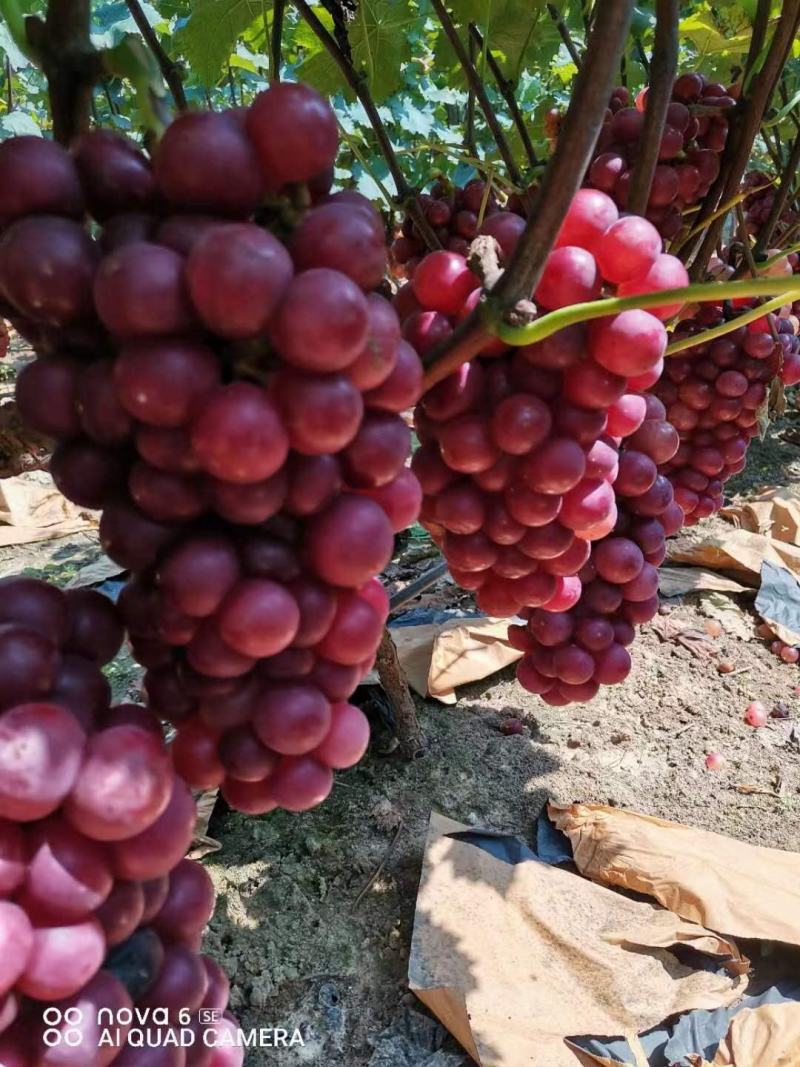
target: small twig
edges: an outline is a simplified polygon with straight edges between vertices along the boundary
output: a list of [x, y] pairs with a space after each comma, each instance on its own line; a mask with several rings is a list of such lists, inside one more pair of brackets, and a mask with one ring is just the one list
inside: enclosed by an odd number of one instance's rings
[[482, 80], [469, 55], [447, 10], [443, 0], [431, 0], [432, 5], [447, 38], [455, 53], [464, 72], [467, 82], [480, 106], [511, 180], [518, 186], [522, 185], [521, 176], [507, 140], [490, 101]]
[[483, 53], [501, 94], [506, 102], [513, 121], [517, 129], [530, 165], [537, 166], [538, 160], [531, 139], [522, 114], [516, 100], [512, 82], [505, 76], [496, 58], [490, 49], [485, 47], [483, 36], [475, 23], [471, 23], [469, 27], [471, 38]]
[[336, 63], [348, 84], [362, 104], [395, 184], [398, 199], [405, 207], [429, 249], [441, 249], [441, 244], [429, 224], [414, 193], [405, 178], [390, 140], [370, 93], [363, 75], [356, 71], [350, 59], [324, 25], [306, 0], [294, 0], [295, 6], [330, 56]]
[[632, 175], [626, 209], [633, 214], [645, 215], [649, 199], [677, 67], [679, 43], [678, 26], [680, 12], [678, 0], [656, 0], [656, 23], [650, 79], [638, 156]]
[[363, 898], [380, 875], [389, 859], [396, 845], [404, 826], [402, 819], [398, 826], [394, 836], [385, 854], [378, 867], [369, 879], [354, 901], [352, 906], [351, 911], [355, 911]]
[[580, 70], [582, 63], [582, 57], [559, 10], [554, 4], [548, 3], [547, 6], [548, 13], [555, 24], [561, 38], [565, 46], [577, 69]]
[[757, 270], [749, 235], [747, 231], [744, 209], [742, 203], [738, 203], [735, 208], [735, 212], [737, 220], [737, 227], [739, 240], [743, 247], [744, 264], [752, 277], [757, 276]]
[[280, 81], [281, 51], [283, 24], [285, 9], [285, 0], [274, 0], [270, 36], [270, 80], [273, 84]]
[[9, 57], [6, 56], [5, 61], [6, 95], [7, 111], [12, 111], [14, 107], [12, 76], [12, 71]]
[[127, 6], [141, 34], [157, 62], [165, 82], [169, 88], [176, 106], [180, 112], [187, 110], [187, 103], [184, 90], [180, 65], [175, 63], [168, 55], [161, 44], [155, 31], [149, 22], [140, 5], [139, 0], [126, 0]]
[[228, 64], [227, 71], [227, 78], [229, 86], [229, 90], [231, 101], [231, 106], [235, 109], [238, 105], [238, 103], [236, 95], [235, 82], [230, 64]]
[[639, 36], [634, 36], [634, 46], [639, 60], [643, 68], [649, 81], [650, 73], [650, 62], [648, 58], [641, 39]]
[[[467, 152], [473, 157], [477, 157], [478, 153], [475, 137], [475, 93], [470, 85], [468, 91], [465, 116], [465, 123], [464, 146]], [[476, 58], [476, 45], [474, 37], [470, 35], [469, 42], [469, 52], [470, 60], [474, 66]]]
[[113, 115], [119, 114], [119, 110], [111, 94], [107, 80], [102, 81], [102, 87], [110, 110]]
[[[506, 320], [521, 302], [529, 300], [545, 266], [545, 262], [573, 198], [582, 182], [600, 131], [633, 12], [633, 0], [599, 0], [597, 14], [586, 52], [586, 59], [577, 78], [555, 151], [545, 172], [525, 229], [518, 242], [515, 253], [498, 284], [488, 296], [487, 317], [497, 323]], [[431, 352], [425, 361], [429, 369], [424, 383], [430, 388], [478, 353], [492, 335], [477, 308], [454, 332], [448, 342]], [[534, 305], [520, 308], [523, 320], [529, 317]]]
[[786, 206], [793, 188], [800, 162], [800, 132], [794, 140], [788, 160], [781, 174], [780, 180], [769, 215], [757, 238], [754, 250], [756, 254], [764, 252], [770, 245], [775, 229]]

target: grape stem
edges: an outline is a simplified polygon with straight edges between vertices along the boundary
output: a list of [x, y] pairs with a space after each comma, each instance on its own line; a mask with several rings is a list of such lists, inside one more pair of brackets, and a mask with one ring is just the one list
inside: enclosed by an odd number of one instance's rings
[[786, 303], [785, 294], [749, 310], [717, 326], [704, 331], [699, 334], [676, 341], [667, 346], [665, 355], [670, 357], [696, 345], [714, 340], [725, 335], [762, 317], [770, 312], [779, 310]]
[[642, 131], [637, 160], [633, 170], [626, 208], [631, 214], [644, 215], [647, 208], [658, 158], [674, 81], [677, 70], [679, 44], [678, 25], [680, 15], [678, 0], [656, 0], [656, 25], [650, 76]]
[[363, 106], [395, 184], [398, 200], [407, 205], [408, 213], [429, 249], [441, 249], [441, 244], [427, 220], [417, 199], [405, 178], [390, 140], [370, 93], [363, 73], [356, 71], [350, 58], [340, 46], [321, 21], [306, 0], [293, 0], [299, 13], [339, 68], [347, 83]]
[[599, 134], [633, 13], [633, 0], [601, 0], [598, 5], [583, 65], [577, 77], [555, 150], [548, 165], [511, 261], [496, 285], [487, 295], [483, 309], [476, 309], [457, 327], [446, 341], [426, 354], [423, 361], [428, 368], [424, 388], [430, 388], [479, 353], [504, 321], [529, 322], [535, 313], [530, 297], [541, 276], [548, 256], [574, 196], [582, 182]]
[[[571, 305], [549, 313], [523, 327], [514, 327], [500, 321], [493, 330], [506, 344], [513, 346], [528, 345], [545, 339], [565, 327], [630, 310], [644, 310], [665, 305], [712, 302], [719, 303], [725, 300], [781, 295], [781, 304], [790, 302], [800, 294], [800, 276], [795, 277], [742, 279], [738, 281], [714, 281], [625, 297], [616, 297]], [[760, 312], [752, 317], [757, 318], [766, 313], [761, 309], [756, 309]]]
[[554, 23], [563, 42], [577, 70], [580, 71], [582, 64], [582, 58], [578, 49], [573, 40], [569, 30], [558, 8], [553, 3], [547, 3], [547, 10], [550, 17]]
[[161, 44], [155, 31], [149, 22], [138, 0], [126, 0], [126, 4], [136, 25], [158, 64], [162, 77], [169, 88], [177, 109], [182, 112], [187, 110], [187, 102], [183, 86], [181, 66], [171, 59]]
[[463, 70], [468, 84], [480, 106], [511, 180], [516, 185], [522, 185], [520, 172], [481, 78], [469, 55], [447, 10], [443, 0], [431, 0], [433, 8], [447, 38], [454, 51]]
[[485, 57], [487, 64], [506, 103], [515, 126], [518, 132], [530, 166], [535, 168], [539, 163], [527, 127], [515, 97], [513, 82], [506, 77], [497, 59], [490, 48], [486, 47], [483, 36], [476, 24], [472, 22], [469, 26], [469, 30], [472, 40]]

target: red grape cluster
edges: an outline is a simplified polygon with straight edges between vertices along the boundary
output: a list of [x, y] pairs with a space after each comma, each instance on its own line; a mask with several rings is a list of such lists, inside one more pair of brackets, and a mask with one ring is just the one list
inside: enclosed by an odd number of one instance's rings
[[540, 608], [526, 613], [527, 623], [508, 628], [511, 644], [525, 653], [517, 668], [517, 677], [525, 689], [540, 695], [545, 704], [560, 706], [592, 700], [602, 686], [622, 683], [632, 668], [628, 648], [634, 639], [636, 626], [650, 620], [658, 611], [658, 568], [666, 553], [666, 538], [675, 535], [683, 524], [683, 513], [674, 500], [670, 481], [657, 470], [678, 448], [678, 434], [665, 418], [664, 407], [654, 396], [646, 397], [645, 421], [626, 438], [620, 450], [615, 485], [617, 520], [611, 533], [591, 544], [591, 554], [577, 576], [581, 584], [579, 599], [566, 610], [554, 612]]
[[[521, 197], [512, 194], [505, 209], [500, 207], [494, 194], [481, 178], [474, 178], [463, 187], [446, 185], [444, 181], [437, 181], [429, 193], [421, 193], [417, 200], [444, 251], [466, 256], [469, 250], [469, 243], [479, 236], [486, 234], [497, 238], [501, 245], [514, 241], [525, 229], [524, 212]], [[406, 215], [399, 234], [391, 245], [391, 265], [396, 276], [410, 281], [423, 256], [427, 255], [428, 247], [412, 218]]]
[[[679, 76], [675, 82], [663, 132], [646, 214], [667, 240], [673, 237], [681, 230], [683, 210], [702, 201], [719, 172], [720, 158], [728, 135], [728, 120], [725, 113], [736, 101], [722, 84], [710, 83], [699, 72]], [[613, 90], [608, 111], [588, 174], [588, 184], [609, 194], [621, 208], [625, 207], [642, 132], [647, 89], [637, 95], [634, 106], [630, 106], [630, 94], [626, 88], [620, 87]]]
[[[663, 375], [652, 391], [666, 407], [666, 417], [680, 434], [680, 445], [674, 456], [660, 468], [672, 483], [676, 500], [684, 512], [686, 525], [692, 525], [718, 511], [722, 505], [722, 491], [725, 481], [744, 468], [748, 443], [758, 432], [758, 410], [765, 401], [770, 381], [778, 373], [782, 346], [774, 341], [771, 330], [775, 320], [765, 317], [715, 340], [702, 341], [667, 361]], [[722, 306], [706, 305], [697, 315], [680, 323], [673, 334], [676, 340], [684, 339], [726, 321]], [[787, 336], [787, 349], [795, 342]]]
[[[765, 172], [755, 169], [745, 174], [742, 184], [742, 192], [749, 192], [743, 203], [748, 233], [757, 237], [771, 214], [777, 190]], [[777, 235], [783, 229], [794, 224], [799, 216], [788, 205], [781, 214], [778, 224]]]
[[[375, 577], [390, 559], [395, 534], [415, 519], [421, 492], [406, 464], [411, 434], [400, 413], [418, 400], [423, 372], [417, 353], [402, 339], [397, 313], [375, 290], [384, 277], [387, 253], [381, 220], [358, 193], [328, 194], [338, 137], [335, 116], [325, 101], [306, 86], [283, 82], [262, 92], [247, 110], [186, 113], [169, 125], [150, 160], [127, 140], [102, 129], [82, 135], [69, 153], [52, 142], [21, 137], [0, 145], [0, 295], [40, 355], [17, 379], [17, 405], [32, 427], [59, 440], [50, 466], [55, 482], [68, 499], [101, 511], [100, 540], [111, 558], [135, 574], [120, 600], [123, 617], [155, 711], [178, 725], [174, 762], [191, 786], [221, 785], [230, 804], [243, 810], [304, 809], [323, 800], [331, 788], [332, 770], [356, 763], [368, 743], [368, 721], [347, 699], [372, 663], [387, 615], [388, 601]], [[83, 222], [86, 208], [100, 228], [95, 240]]]
[[[667, 479], [658, 477], [654, 461], [640, 452], [619, 455], [622, 438], [653, 432], [642, 391], [654, 384], [662, 370], [667, 334], [661, 320], [679, 310], [671, 305], [652, 313], [633, 310], [564, 329], [545, 340], [513, 350], [493, 340], [482, 355], [431, 389], [418, 406], [415, 423], [421, 444], [411, 463], [425, 494], [421, 518], [442, 549], [456, 583], [475, 592], [478, 605], [489, 615], [503, 617], [535, 610], [537, 618], [562, 618], [580, 600], [594, 541], [601, 543], [623, 520], [618, 513], [617, 495], [643, 522], [661, 514], [673, 498]], [[550, 311], [596, 298], [610, 285], [623, 295], [676, 287], [686, 283], [686, 271], [674, 257], [663, 255], [661, 238], [650, 222], [633, 216], [620, 218], [612, 200], [600, 191], [583, 189], [575, 197], [533, 297], [538, 307]], [[406, 337], [444, 336], [478, 299], [478, 280], [461, 256], [445, 251], [432, 253], [419, 264], [410, 287], [419, 310], [408, 313], [402, 328]], [[650, 547], [637, 551], [640, 566], [649, 565], [635, 588], [637, 594], [652, 583], [658, 552]], [[660, 422], [656, 432], [675, 437], [674, 431]], [[657, 462], [669, 457], [663, 444]]]
[[[0, 1002], [0, 1062], [6, 1067], [49, 1067], [56, 1064], [102, 1067], [113, 1062], [123, 1067], [155, 1063], [133, 1048], [125, 1049], [125, 1025], [108, 1046], [98, 1046], [97, 1011], [105, 1007], [116, 1013], [137, 1006], [195, 1013], [202, 1005], [222, 1012], [227, 1005], [228, 983], [216, 963], [198, 955], [200, 936], [213, 910], [214, 892], [204, 868], [183, 858], [190, 843], [196, 815], [192, 794], [174, 770], [158, 718], [147, 708], [131, 705], [110, 706], [110, 689], [100, 668], [113, 657], [122, 643], [123, 627], [110, 600], [90, 590], [64, 592], [32, 578], [13, 578], [0, 581]], [[55, 1003], [63, 1014], [71, 1006], [82, 1012], [81, 1040], [71, 1048], [43, 1043], [43, 1008]], [[225, 1060], [188, 1060], [225, 1067]]]

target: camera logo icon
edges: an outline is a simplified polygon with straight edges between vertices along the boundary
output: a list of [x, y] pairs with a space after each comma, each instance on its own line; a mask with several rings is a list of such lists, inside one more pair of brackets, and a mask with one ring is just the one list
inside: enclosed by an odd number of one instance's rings
[[83, 1036], [80, 1026], [83, 1021], [83, 1012], [75, 1006], [68, 1007], [63, 1011], [56, 1007], [50, 1005], [43, 1013], [43, 1020], [46, 1025], [43, 1035], [43, 1041], [46, 1047], [52, 1048], [64, 1045], [72, 1049], [81, 1045]]

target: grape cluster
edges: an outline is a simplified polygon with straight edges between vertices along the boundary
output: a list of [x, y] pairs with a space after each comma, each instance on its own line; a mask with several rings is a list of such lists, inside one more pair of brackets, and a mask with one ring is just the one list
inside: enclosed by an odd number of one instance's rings
[[[672, 482], [676, 500], [684, 512], [686, 525], [692, 525], [718, 511], [722, 505], [722, 491], [725, 481], [744, 468], [748, 443], [758, 432], [758, 410], [765, 401], [770, 381], [778, 373], [783, 346], [772, 338], [774, 319], [765, 317], [714, 340], [702, 341], [667, 361], [663, 376], [652, 391], [666, 407], [666, 417], [680, 434], [680, 445], [674, 456], [659, 468]], [[697, 315], [680, 323], [674, 334], [676, 340], [687, 338], [725, 321], [725, 312], [721, 306], [706, 305]], [[787, 350], [796, 343], [792, 335], [778, 334], [787, 337]], [[789, 368], [796, 365], [796, 355], [789, 353]]]
[[[11, 1067], [47, 1067], [57, 1064], [103, 1067], [113, 1061], [123, 1067], [155, 1062], [125, 1045], [125, 1029], [112, 1045], [99, 1047], [95, 1025], [99, 1007], [117, 1011], [135, 1004], [193, 1013], [203, 1005], [222, 1011], [227, 1007], [228, 982], [214, 962], [198, 955], [200, 937], [213, 909], [214, 891], [204, 868], [183, 858], [191, 842], [196, 812], [191, 792], [174, 770], [159, 721], [150, 709], [134, 705], [111, 706], [109, 685], [100, 668], [118, 652], [124, 634], [121, 622], [111, 601], [92, 590], [63, 591], [33, 578], [13, 578], [0, 581], [0, 995], [0, 1062]], [[43, 1008], [76, 1006], [83, 1014], [82, 1041], [67, 1054], [62, 1046], [47, 1047], [42, 1040]], [[239, 1060], [192, 1060], [233, 1067]]]
[[[742, 184], [742, 192], [749, 192], [743, 203], [747, 230], [750, 235], [757, 237], [770, 216], [777, 191], [775, 185], [771, 183], [767, 174], [757, 169], [752, 169], [745, 174]], [[778, 232], [794, 224], [798, 218], [797, 212], [787, 205], [781, 214], [778, 224]]]
[[[729, 90], [717, 83], [709, 83], [699, 72], [680, 75], [674, 83], [647, 207], [646, 216], [666, 239], [674, 237], [682, 227], [683, 210], [703, 200], [719, 172], [721, 155], [727, 139], [728, 121], [725, 112], [736, 103]], [[625, 207], [643, 128], [647, 89], [639, 93], [632, 107], [627, 88], [619, 87], [613, 91], [607, 114], [587, 176], [588, 184], [609, 194], [621, 209]]]
[[[500, 243], [507, 246], [516, 239], [524, 228], [524, 213], [520, 196], [512, 195], [505, 207], [501, 207], [490, 187], [482, 179], [473, 179], [463, 187], [449, 185], [441, 181], [434, 183], [429, 194], [423, 193], [418, 196], [418, 202], [425, 217], [445, 250], [466, 257], [472, 240], [477, 236], [486, 234], [496, 237]], [[413, 219], [407, 215], [390, 248], [392, 270], [397, 278], [410, 280], [428, 248]]]
[[555, 612], [539, 609], [528, 612], [526, 624], [508, 627], [511, 644], [525, 653], [517, 668], [517, 678], [525, 689], [540, 695], [545, 704], [560, 706], [592, 700], [602, 686], [622, 683], [632, 669], [628, 647], [635, 639], [635, 627], [650, 620], [658, 611], [658, 567], [666, 555], [666, 539], [680, 531], [684, 515], [674, 500], [670, 481], [657, 470], [678, 448], [678, 434], [666, 419], [664, 407], [655, 397], [647, 395], [645, 417], [640, 426], [626, 438], [619, 454], [617, 475], [614, 482], [617, 516], [612, 532], [591, 544], [590, 556], [577, 576], [581, 584], [579, 599], [566, 610]]
[[[62, 493], [82, 506], [101, 509], [100, 538], [109, 557], [134, 574], [119, 603], [135, 656], [148, 670], [146, 685], [154, 710], [179, 728], [173, 748], [176, 766], [192, 786], [221, 785], [230, 804], [243, 810], [306, 809], [329, 794], [333, 771], [358, 761], [368, 742], [368, 721], [347, 699], [369, 669], [381, 637], [389, 603], [376, 577], [392, 556], [394, 534], [415, 519], [421, 490], [405, 466], [412, 436], [400, 413], [418, 400], [423, 372], [416, 351], [402, 339], [397, 313], [375, 290], [384, 277], [387, 253], [381, 220], [359, 193], [329, 193], [337, 144], [336, 118], [326, 102], [303, 84], [281, 83], [260, 94], [248, 109], [182, 114], [168, 127], [150, 160], [129, 141], [101, 129], [80, 136], [69, 153], [54, 143], [23, 136], [0, 145], [0, 297], [40, 357], [19, 375], [16, 393], [20, 413], [34, 428], [57, 439], [50, 472]], [[86, 208], [100, 230], [96, 240], [83, 222]]]
[[[671, 489], [646, 453], [620, 454], [621, 440], [653, 433], [643, 392], [661, 375], [667, 334], [661, 321], [679, 310], [671, 305], [651, 313], [634, 310], [565, 329], [540, 342], [513, 350], [494, 339], [480, 356], [432, 388], [418, 406], [415, 419], [421, 445], [411, 461], [424, 492], [421, 519], [443, 551], [456, 583], [475, 592], [478, 605], [489, 615], [503, 617], [534, 612], [537, 618], [560, 619], [580, 601], [594, 542], [602, 543], [621, 523], [617, 497], [643, 521], [661, 514], [672, 499]], [[583, 189], [575, 196], [533, 297], [539, 308], [552, 310], [599, 297], [611, 285], [622, 295], [675, 287], [686, 283], [686, 271], [675, 258], [662, 253], [661, 237], [649, 221], [632, 216], [620, 218], [612, 199], [597, 190]], [[408, 313], [402, 325], [405, 337], [445, 335], [478, 298], [478, 280], [461, 256], [445, 251], [432, 253], [419, 264], [410, 287], [419, 310]], [[637, 550], [640, 567], [647, 566], [633, 593], [652, 583], [659, 547]], [[666, 434], [676, 449], [677, 434], [660, 422], [655, 434]], [[652, 445], [660, 461], [672, 454], [663, 446]]]

